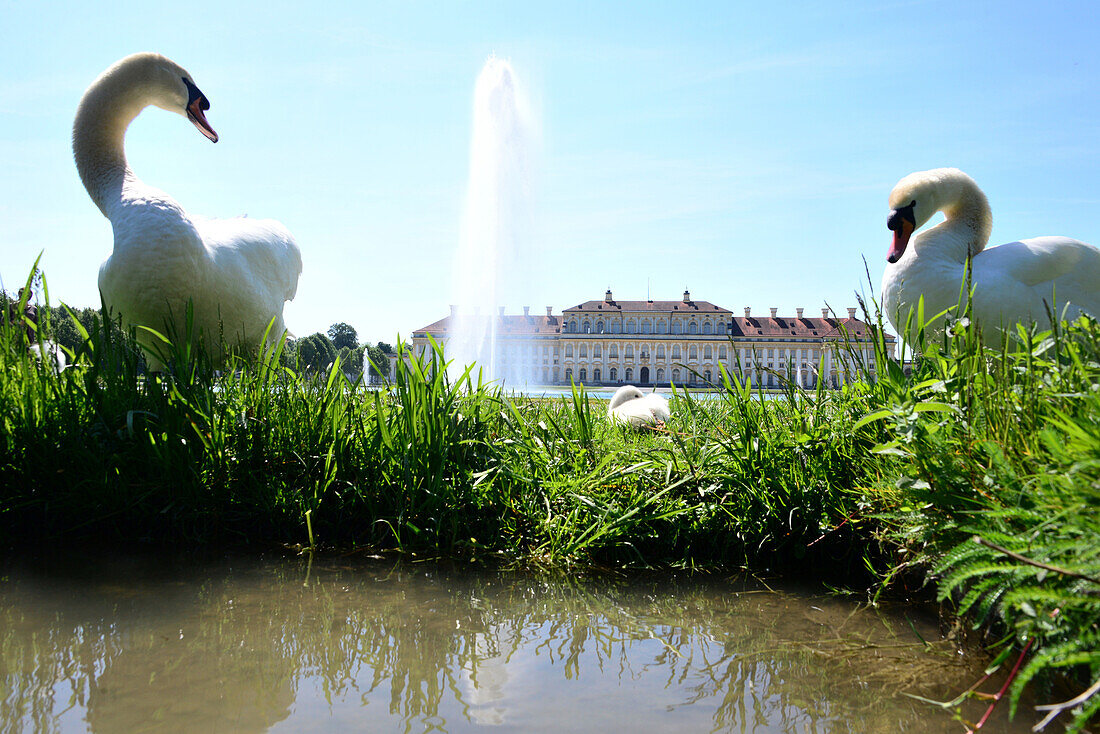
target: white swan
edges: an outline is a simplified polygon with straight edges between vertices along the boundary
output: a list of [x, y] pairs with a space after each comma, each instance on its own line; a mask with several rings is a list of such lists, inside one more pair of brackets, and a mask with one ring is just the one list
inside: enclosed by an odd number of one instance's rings
[[[968, 252], [972, 257], [972, 316], [983, 325], [983, 339], [989, 346], [1001, 346], [1005, 330], [1014, 331], [1016, 323], [1049, 323], [1046, 304], [1060, 312], [1066, 307], [1066, 318], [1076, 318], [1082, 311], [1100, 317], [1100, 249], [1066, 237], [1049, 236], [1023, 240], [985, 249], [992, 229], [992, 215], [986, 196], [970, 177], [954, 167], [911, 173], [899, 181], [890, 194], [888, 226], [895, 233], [881, 287], [882, 305], [890, 322], [901, 333], [910, 309], [914, 311], [922, 294], [926, 319], [958, 304]], [[943, 211], [947, 219], [934, 227], [912, 235], [938, 211]]]
[[666, 398], [656, 393], [644, 394], [637, 387], [630, 385], [624, 385], [618, 389], [610, 401], [608, 409], [608, 416], [611, 421], [635, 428], [640, 428], [667, 421], [671, 416], [668, 402]]
[[[230, 346], [256, 348], [273, 318], [272, 338], [280, 338], [284, 330], [283, 304], [294, 297], [302, 267], [300, 251], [287, 229], [277, 221], [241, 218], [226, 220], [206, 219], [188, 214], [172, 197], [138, 179], [127, 165], [122, 141], [129, 123], [149, 104], [185, 116], [213, 143], [219, 139], [203, 113], [211, 106], [186, 70], [159, 54], [143, 53], [126, 57], [102, 73], [84, 93], [74, 122], [73, 149], [80, 177], [91, 198], [111, 222], [114, 233], [114, 253], [100, 266], [99, 287], [105, 304], [122, 317], [124, 325], [144, 325], [164, 333], [170, 317], [182, 335], [187, 301], [193, 300], [195, 337], [201, 332], [212, 357], [220, 359], [222, 339]], [[155, 341], [139, 329], [138, 335], [154, 370], [164, 367], [151, 349]]]
[[50, 365], [57, 371], [62, 371], [68, 367], [68, 359], [62, 347], [58, 344], [50, 340], [44, 340], [40, 343], [36, 342], [31, 344], [28, 349], [29, 353], [40, 362], [47, 360]]

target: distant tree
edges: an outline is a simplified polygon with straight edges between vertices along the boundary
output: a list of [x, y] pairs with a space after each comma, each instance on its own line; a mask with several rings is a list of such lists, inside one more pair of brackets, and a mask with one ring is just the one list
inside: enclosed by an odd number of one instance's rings
[[299, 365], [306, 371], [319, 372], [327, 370], [337, 356], [337, 351], [331, 340], [325, 334], [318, 332], [297, 341], [297, 353]]
[[367, 348], [366, 356], [370, 361], [369, 374], [373, 376], [390, 377], [389, 370], [390, 363], [388, 355], [392, 353], [392, 348], [387, 344], [380, 342], [378, 344]]
[[333, 345], [337, 350], [348, 348], [354, 348], [358, 346], [358, 338], [356, 330], [348, 324], [343, 322], [339, 322], [331, 325], [328, 330], [327, 334]]
[[359, 347], [349, 348], [345, 347], [338, 352], [341, 363], [341, 369], [350, 380], [358, 379], [362, 373], [363, 365], [363, 355], [365, 347]]
[[283, 350], [280, 356], [280, 365], [293, 368], [297, 365], [297, 345], [300, 340], [287, 336]]

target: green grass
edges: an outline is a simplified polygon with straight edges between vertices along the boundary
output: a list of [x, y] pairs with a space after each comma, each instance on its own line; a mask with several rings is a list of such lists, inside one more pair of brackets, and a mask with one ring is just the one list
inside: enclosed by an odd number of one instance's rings
[[[857, 381], [838, 391], [787, 389], [779, 399], [763, 400], [759, 391], [723, 373], [718, 400], [676, 391], [671, 422], [662, 430], [636, 433], [609, 424], [602, 404], [580, 389], [558, 400], [512, 397], [469, 374], [450, 382], [440, 349], [400, 367], [389, 390], [370, 390], [346, 377], [338, 362], [320, 378], [287, 366], [279, 347], [233, 360], [216, 372], [186, 335], [162, 340], [171, 375], [146, 380], [132, 339], [102, 316], [85, 329], [72, 367], [60, 373], [28, 356], [22, 331], [6, 324], [0, 332], [0, 541], [8, 549], [82, 542], [366, 547], [410, 554], [553, 565], [719, 567], [805, 574], [842, 586], [904, 592], [916, 581], [996, 642], [1006, 661], [1028, 652], [1009, 692], [1013, 706], [1026, 687], [1045, 700], [1056, 700], [1055, 681], [1084, 691], [1100, 674], [1100, 326], [1086, 319], [1046, 332], [1020, 330], [1018, 344], [998, 352], [984, 350], [974, 327], [959, 319], [940, 342], [926, 336], [910, 373], [886, 353], [879, 329], [874, 380]], [[1100, 695], [1061, 716], [1079, 730], [1100, 711]]]

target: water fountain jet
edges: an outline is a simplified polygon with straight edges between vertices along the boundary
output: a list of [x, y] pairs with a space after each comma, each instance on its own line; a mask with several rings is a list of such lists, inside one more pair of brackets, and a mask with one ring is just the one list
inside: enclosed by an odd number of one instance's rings
[[497, 347], [497, 330], [502, 318], [497, 311], [508, 286], [513, 290], [527, 279], [531, 267], [528, 258], [531, 212], [531, 178], [530, 163], [534, 129], [530, 109], [512, 66], [505, 60], [490, 55], [475, 84], [468, 181], [460, 241], [455, 262], [454, 302], [458, 307], [451, 320], [446, 348], [453, 376], [461, 374], [469, 364], [476, 364], [484, 380], [504, 379]]

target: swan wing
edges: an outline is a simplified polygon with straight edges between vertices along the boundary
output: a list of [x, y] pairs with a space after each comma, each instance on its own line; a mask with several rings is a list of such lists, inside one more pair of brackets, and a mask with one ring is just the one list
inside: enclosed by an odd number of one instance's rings
[[649, 393], [645, 398], [651, 414], [655, 420], [663, 422], [669, 420], [671, 416], [668, 400], [662, 395], [655, 393]]
[[1012, 278], [1028, 286], [1034, 286], [1071, 276], [1081, 268], [1085, 268], [1085, 277], [1100, 278], [1100, 250], [1083, 242], [1063, 237], [1040, 237], [1005, 244], [985, 250], [974, 258], [975, 277], [985, 270], [993, 270], [1005, 277]]
[[225, 280], [228, 287], [245, 288], [280, 303], [294, 298], [302, 266], [301, 253], [292, 235], [280, 222], [268, 219], [260, 220], [245, 217], [230, 219], [196, 218], [193, 222], [214, 262], [214, 270]]

